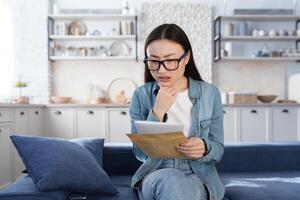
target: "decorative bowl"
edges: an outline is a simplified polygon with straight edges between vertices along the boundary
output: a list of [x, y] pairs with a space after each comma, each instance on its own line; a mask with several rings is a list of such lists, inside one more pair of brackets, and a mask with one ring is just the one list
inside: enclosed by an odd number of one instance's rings
[[50, 98], [53, 103], [67, 103], [73, 98], [71, 97], [57, 96], [51, 96], [51, 98]]
[[277, 95], [259, 95], [258, 94], [257, 99], [263, 103], [270, 103], [276, 99]]

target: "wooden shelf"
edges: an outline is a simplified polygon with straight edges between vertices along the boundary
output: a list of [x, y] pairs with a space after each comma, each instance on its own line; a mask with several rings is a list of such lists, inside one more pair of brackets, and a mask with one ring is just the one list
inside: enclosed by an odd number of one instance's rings
[[134, 60], [137, 59], [133, 56], [115, 56], [99, 57], [100, 56], [82, 57], [78, 56], [74, 57], [68, 57], [56, 56], [52, 56], [51, 55], [50, 60], [55, 61], [74, 61], [78, 60], [76, 61], [96, 60]]
[[300, 19], [300, 16], [292, 15], [231, 15], [229, 16], [218, 16], [223, 20], [241, 20], [258, 21], [288, 21], [295, 20], [295, 21]]
[[[52, 14], [48, 15], [48, 57], [50, 61], [74, 61], [79, 60], [83, 61], [100, 60], [134, 60], [138, 61], [138, 47], [137, 24], [138, 16], [135, 14], [129, 14], [125, 15], [121, 14], [96, 14], [90, 13], [84, 14], [80, 13], [76, 14], [67, 14], [62, 13], [58, 14]], [[112, 42], [115, 40], [125, 40], [131, 43], [134, 43], [134, 46], [131, 45], [132, 49], [134, 49], [134, 56], [110, 56], [104, 57], [100, 56], [82, 57], [78, 56], [74, 57], [63, 56], [65, 57], [53, 56], [50, 55], [51, 50], [51, 41], [59, 41], [70, 42], [74, 41], [79, 42], [91, 42], [97, 43], [101, 40], [106, 40], [105, 42]], [[57, 21], [67, 22], [72, 20], [92, 21], [93, 19], [96, 23], [103, 21], [101, 20], [106, 20], [113, 21], [117, 23], [124, 20], [129, 21], [129, 20], [134, 23], [134, 35], [112, 35], [114, 33], [110, 33], [111, 35], [54, 35], [55, 31], [54, 30], [54, 26]], [[113, 23], [111, 26], [113, 27]], [[131, 23], [130, 26], [131, 29]]]
[[67, 36], [61, 35], [50, 35], [49, 37], [50, 39], [61, 40], [102, 40], [119, 39], [132, 39], [132, 40], [136, 38], [136, 35], [127, 35], [109, 36], [84, 36], [86, 35], [79, 36], [65, 35]]
[[300, 36], [273, 36], [275, 37], [267, 36], [225, 36], [220, 38], [225, 41], [260, 41], [264, 40], [275, 41], [289, 41], [287, 40], [293, 41], [300, 40]]
[[137, 16], [135, 15], [131, 15], [113, 14], [57, 14], [53, 15], [49, 15], [47, 16], [53, 19], [58, 19], [62, 20], [71, 19], [133, 19]]

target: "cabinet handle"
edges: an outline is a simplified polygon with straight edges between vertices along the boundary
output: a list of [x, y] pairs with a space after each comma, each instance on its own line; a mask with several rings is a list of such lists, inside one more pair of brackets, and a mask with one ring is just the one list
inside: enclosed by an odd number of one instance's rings
[[0, 113], [0, 118], [2, 115], [2, 113]]
[[39, 113], [39, 111], [35, 111], [35, 114], [38, 115]]
[[227, 111], [223, 110], [223, 114], [227, 113], [225, 112]]
[[256, 115], [257, 111], [258, 110], [251, 110], [251, 113], [255, 113]]
[[88, 111], [87, 113], [91, 115], [95, 114], [94, 113], [93, 111]]
[[22, 111], [21, 110], [20, 115], [24, 115], [26, 114]]
[[123, 115], [127, 115], [127, 112], [125, 111], [121, 111], [120, 114]]
[[0, 133], [2, 133], [2, 130], [0, 128]]
[[58, 115], [62, 114], [61, 111], [56, 111], [55, 114]]
[[285, 109], [283, 109], [282, 112], [285, 113], [289, 113], [289, 110]]

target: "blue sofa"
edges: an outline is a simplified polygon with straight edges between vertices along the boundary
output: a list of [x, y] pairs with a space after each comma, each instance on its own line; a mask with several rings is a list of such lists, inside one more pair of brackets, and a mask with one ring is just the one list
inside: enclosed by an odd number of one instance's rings
[[[290, 142], [286, 143], [243, 143], [228, 145], [225, 146], [225, 150], [223, 158], [217, 165], [218, 170], [226, 189], [225, 199], [236, 200], [295, 200], [300, 199], [300, 142]], [[103, 157], [104, 169], [110, 176], [113, 182], [120, 192], [118, 196], [108, 196], [100, 195], [96, 196], [90, 195], [85, 199], [92, 200], [133, 200], [138, 199], [137, 193], [129, 187], [131, 179], [131, 177], [141, 164], [132, 153], [132, 147], [128, 145], [105, 144]], [[57, 200], [68, 199], [69, 193], [61, 191], [41, 192], [37, 190], [34, 184], [29, 176], [24, 176], [0, 191], [0, 200], [21, 200], [25, 196], [30, 196], [32, 200], [39, 199], [46, 196], [50, 200]]]

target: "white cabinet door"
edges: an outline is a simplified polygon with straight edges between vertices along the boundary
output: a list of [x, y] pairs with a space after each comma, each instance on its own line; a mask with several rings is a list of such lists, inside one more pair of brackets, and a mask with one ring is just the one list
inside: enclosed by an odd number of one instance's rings
[[273, 138], [271, 138], [275, 141], [297, 141], [297, 107], [274, 107], [272, 110], [273, 124], [272, 122]]
[[240, 139], [241, 141], [250, 142], [263, 142], [268, 140], [268, 110], [267, 108], [255, 107], [248, 107], [246, 108], [241, 108], [240, 111]]
[[121, 143], [125, 142], [126, 143], [130, 142], [130, 141], [126, 134], [130, 133], [131, 132], [130, 125], [131, 127], [130, 123], [129, 108], [111, 108], [107, 109], [108, 126], [109, 142]]
[[225, 106], [223, 111], [224, 121], [224, 142], [236, 142], [237, 140], [237, 115], [238, 109], [236, 108], [225, 108]]
[[14, 125], [15, 127], [14, 132], [17, 134], [28, 134], [29, 116], [29, 109], [27, 108], [15, 108], [14, 115]]
[[44, 134], [44, 109], [42, 108], [30, 108], [29, 111], [29, 129], [28, 133], [31, 135], [43, 136]]
[[82, 108], [77, 109], [77, 137], [81, 138], [84, 137], [105, 138], [105, 109], [87, 108]]
[[[17, 134], [24, 135], [28, 135], [29, 116], [29, 109], [27, 108], [15, 108], [14, 115], [14, 133]], [[24, 174], [22, 172], [25, 168], [23, 162], [15, 148], [12, 149], [14, 149], [15, 159], [15, 170], [14, 175], [15, 179], [16, 179]]]
[[7, 108], [1, 108], [0, 111], [0, 122], [12, 122], [13, 120], [13, 109]]
[[46, 118], [45, 116], [46, 122], [45, 124], [47, 136], [52, 137], [70, 139], [74, 138], [74, 119], [73, 108], [50, 108], [46, 110]]
[[0, 124], [0, 188], [1, 188], [8, 184], [12, 182], [13, 178], [12, 172], [13, 166], [11, 166], [12, 161], [11, 144], [10, 139], [9, 137], [12, 131], [12, 126], [10, 125], [6, 125], [2, 124], [1, 126]]

